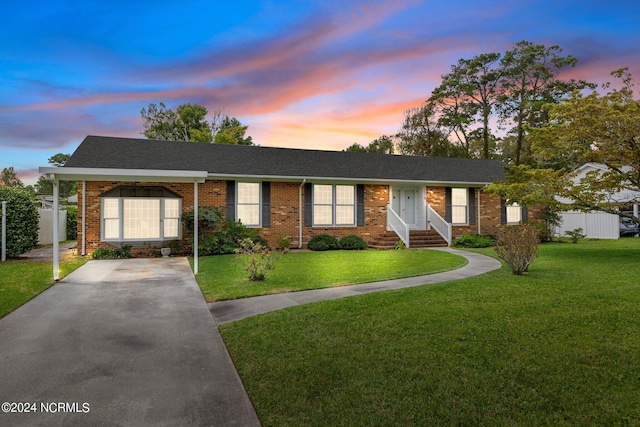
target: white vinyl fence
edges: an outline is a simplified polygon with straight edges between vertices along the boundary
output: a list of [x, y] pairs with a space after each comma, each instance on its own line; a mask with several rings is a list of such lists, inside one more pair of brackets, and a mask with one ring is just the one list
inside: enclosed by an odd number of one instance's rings
[[591, 212], [587, 213], [581, 212], [563, 212], [560, 214], [562, 222], [556, 229], [556, 236], [565, 237], [565, 232], [574, 230], [579, 228], [583, 229], [582, 234], [585, 234], [587, 238], [619, 239], [619, 216], [602, 212]]
[[[53, 217], [54, 211], [50, 209], [38, 209], [39, 215], [39, 229], [38, 244], [43, 245], [53, 243]], [[60, 241], [66, 240], [66, 220], [67, 212], [64, 210], [60, 210], [59, 215], [58, 234]]]

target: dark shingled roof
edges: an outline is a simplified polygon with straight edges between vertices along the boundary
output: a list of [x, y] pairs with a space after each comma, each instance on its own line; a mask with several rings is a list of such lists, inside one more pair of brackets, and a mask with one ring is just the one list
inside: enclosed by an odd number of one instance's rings
[[370, 181], [417, 181], [447, 183], [471, 183], [484, 184], [504, 179], [504, 164], [499, 161], [455, 158], [416, 156], [402, 156], [366, 153], [312, 150], [181, 142], [95, 136], [87, 136], [63, 167], [203, 171], [220, 176], [297, 177], [331, 178]]

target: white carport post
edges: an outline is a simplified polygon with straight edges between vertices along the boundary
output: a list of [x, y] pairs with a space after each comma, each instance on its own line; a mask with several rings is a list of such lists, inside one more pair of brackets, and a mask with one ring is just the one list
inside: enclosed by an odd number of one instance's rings
[[59, 280], [59, 210], [59, 182], [57, 178], [53, 174], [52, 178], [53, 188], [53, 216], [52, 214], [53, 222], [53, 276], [55, 281]]
[[634, 204], [633, 207], [633, 213], [634, 217], [639, 218], [640, 218], [639, 211], [639, 206], [638, 204]]
[[194, 243], [193, 247], [194, 253], [194, 274], [198, 274], [198, 232], [199, 234], [198, 227], [198, 204], [199, 206], [198, 197], [198, 182], [197, 179], [194, 183], [194, 228], [193, 226], [194, 232]]

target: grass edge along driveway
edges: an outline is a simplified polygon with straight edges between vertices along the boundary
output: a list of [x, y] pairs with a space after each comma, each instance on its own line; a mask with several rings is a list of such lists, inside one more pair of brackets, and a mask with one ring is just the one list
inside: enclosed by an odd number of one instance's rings
[[515, 276], [506, 268], [465, 280], [333, 300], [285, 309], [223, 325], [219, 328], [240, 375], [264, 426], [383, 425], [387, 426], [440, 425], [640, 425], [640, 355], [637, 345], [640, 340], [640, 286], [636, 275], [640, 268], [640, 238], [620, 240], [541, 245], [538, 257], [524, 277]]
[[410, 249], [398, 251], [378, 251], [372, 250], [358, 251], [290, 252], [284, 255], [277, 261], [276, 268], [268, 274], [264, 282], [252, 282], [248, 280], [246, 273], [235, 255], [199, 257], [199, 273], [196, 278], [208, 303], [210, 302], [295, 291], [326, 288], [431, 274], [463, 267], [468, 262], [465, 258], [443, 251]]
[[[0, 263], [0, 318], [5, 316], [55, 284], [52, 272], [52, 266], [51, 262], [46, 262], [18, 259], [8, 259], [6, 262]], [[60, 264], [60, 278], [64, 277], [73, 271], [86, 263], [89, 259], [82, 257], [75, 257]]]

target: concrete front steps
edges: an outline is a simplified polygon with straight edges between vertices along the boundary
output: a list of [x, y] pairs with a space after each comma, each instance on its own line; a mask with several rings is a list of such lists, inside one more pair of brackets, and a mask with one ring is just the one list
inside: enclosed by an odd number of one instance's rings
[[[410, 230], [409, 242], [411, 248], [447, 247], [448, 246], [445, 240], [434, 230]], [[372, 238], [369, 242], [369, 247], [376, 249], [394, 249], [395, 245], [400, 239], [396, 233], [392, 231], [388, 231], [383, 234]]]

